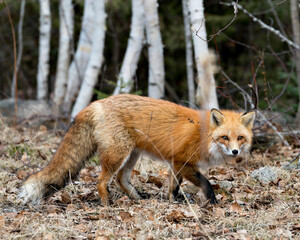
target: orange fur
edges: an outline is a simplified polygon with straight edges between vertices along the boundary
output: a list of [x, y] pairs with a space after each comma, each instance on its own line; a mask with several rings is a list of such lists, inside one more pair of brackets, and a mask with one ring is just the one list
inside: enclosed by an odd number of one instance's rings
[[69, 179], [76, 177], [79, 171], [83, 167], [85, 159], [96, 151], [99, 153], [102, 170], [98, 178], [97, 188], [103, 205], [109, 202], [109, 195], [107, 189], [109, 180], [117, 172], [117, 179], [122, 189], [133, 199], [140, 199], [139, 195], [130, 182], [130, 174], [141, 152], [146, 152], [159, 159], [167, 161], [175, 172], [168, 190], [176, 196], [183, 177], [201, 188], [212, 203], [216, 202], [212, 188], [208, 180], [199, 172], [198, 167], [205, 167], [231, 160], [246, 153], [251, 144], [254, 113], [250, 112], [243, 114], [232, 111], [199, 111], [180, 106], [167, 101], [131, 95], [118, 95], [91, 103], [88, 107], [81, 111], [68, 131], [49, 165], [38, 173], [32, 175], [25, 181], [20, 196], [26, 200], [38, 201], [41, 197], [51, 193], [53, 189], [58, 189], [64, 186]]

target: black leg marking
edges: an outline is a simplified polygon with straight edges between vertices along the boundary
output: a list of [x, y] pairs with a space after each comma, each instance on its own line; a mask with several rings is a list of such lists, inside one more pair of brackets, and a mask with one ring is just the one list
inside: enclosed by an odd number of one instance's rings
[[199, 172], [196, 173], [196, 177], [198, 180], [199, 186], [200, 186], [204, 193], [208, 200], [209, 198], [211, 204], [216, 204], [218, 203], [214, 193], [213, 188], [209, 181]]
[[179, 191], [181, 183], [182, 183], [183, 179], [181, 176], [180, 178], [176, 179], [178, 180], [178, 184], [176, 180], [176, 186], [176, 187], [173, 191], [172, 193], [175, 199], [176, 197], [177, 199]]

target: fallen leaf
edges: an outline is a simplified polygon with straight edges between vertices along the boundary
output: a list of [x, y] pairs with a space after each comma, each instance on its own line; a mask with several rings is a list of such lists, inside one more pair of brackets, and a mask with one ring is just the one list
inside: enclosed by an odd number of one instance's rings
[[230, 205], [229, 210], [229, 212], [239, 213], [238, 214], [242, 213], [242, 209], [240, 205], [236, 202], [234, 202]]
[[68, 204], [66, 208], [66, 211], [75, 211], [76, 210], [76, 206], [73, 204]]
[[0, 227], [4, 227], [5, 225], [5, 216], [0, 215]]
[[219, 207], [215, 207], [213, 210], [217, 216], [224, 217], [225, 217], [225, 213], [224, 209], [223, 209]]
[[65, 204], [67, 204], [71, 203], [71, 197], [68, 192], [64, 191], [62, 191], [61, 196], [61, 202]]
[[23, 162], [26, 162], [28, 157], [27, 152], [24, 152], [21, 158], [22, 163]]
[[217, 200], [219, 200], [223, 198], [224, 197], [220, 194], [217, 194], [216, 197]]
[[17, 173], [17, 178], [23, 180], [28, 176], [28, 175], [25, 170], [19, 170]]
[[136, 170], [132, 170], [131, 176], [136, 175], [140, 175], [140, 172]]
[[[185, 210], [182, 212], [186, 218], [194, 218], [195, 216], [196, 215], [192, 212], [186, 211]], [[198, 216], [199, 218], [199, 213]]]
[[164, 185], [163, 184], [159, 178], [154, 176], [149, 176], [147, 181], [145, 182], [147, 183], [151, 183], [155, 184], [158, 188], [160, 188]]
[[129, 212], [119, 212], [119, 215], [121, 219], [123, 222], [127, 222], [132, 221], [133, 217]]
[[297, 224], [294, 224], [292, 228], [295, 230], [300, 230], [300, 223], [295, 223]]
[[164, 177], [164, 178], [169, 176], [169, 172], [168, 169], [161, 169], [163, 170], [159, 170], [158, 174], [160, 175], [158, 176]]
[[38, 156], [42, 158], [44, 160], [46, 160], [47, 159], [46, 155], [39, 150], [37, 149]]
[[244, 192], [249, 193], [253, 193], [254, 192], [249, 186], [245, 186], [242, 188]]
[[82, 232], [87, 232], [88, 231], [87, 226], [81, 223], [77, 225], [74, 227], [74, 230]]
[[47, 208], [47, 213], [50, 214], [57, 213], [59, 210], [57, 206], [55, 205], [48, 205]]
[[42, 239], [45, 240], [53, 240], [54, 238], [52, 233], [45, 233], [44, 235], [43, 233]]
[[107, 236], [114, 236], [113, 232], [110, 230], [98, 230], [95, 232], [95, 236], [96, 238], [94, 239], [101, 240], [109, 240], [112, 239]]
[[169, 222], [173, 222], [177, 223], [184, 219], [185, 217], [183, 212], [179, 210], [175, 211], [177, 210], [173, 210], [171, 213], [166, 216], [166, 217]]
[[109, 240], [112, 239], [106, 236], [98, 236], [94, 239], [97, 240]]
[[127, 197], [126, 195], [114, 201], [114, 204], [123, 206], [126, 205], [124, 206], [128, 206], [132, 205], [131, 201], [128, 196]]
[[45, 125], [41, 125], [39, 128], [40, 131], [43, 132], [47, 132], [47, 127]]

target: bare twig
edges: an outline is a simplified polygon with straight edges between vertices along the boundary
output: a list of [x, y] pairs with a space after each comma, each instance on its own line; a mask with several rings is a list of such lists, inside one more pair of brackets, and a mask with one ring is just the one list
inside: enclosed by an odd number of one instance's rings
[[[290, 146], [290, 145], [284, 138], [280, 133], [277, 128], [276, 126], [275, 126], [268, 120], [267, 119], [259, 109], [256, 110], [256, 111], [263, 120], [266, 121], [266, 124], [273, 129], [273, 130], [279, 137], [285, 146]], [[254, 104], [252, 100], [250, 95], [242, 88], [236, 83], [229, 78], [227, 74], [223, 71], [222, 72], [223, 76], [224, 75], [228, 82], [229, 82], [239, 89], [243, 94], [245, 94], [247, 100], [250, 104], [252, 109], [253, 107], [254, 109]]]
[[23, 28], [24, 16], [26, 0], [22, 0], [21, 2], [20, 11], [20, 17], [18, 27], [18, 44], [17, 59], [16, 70], [16, 74], [13, 75], [13, 78], [11, 90], [11, 96], [14, 97], [15, 97], [15, 86], [18, 74], [19, 73], [22, 56], [23, 48]]
[[[271, 7], [271, 9], [270, 9], [274, 16], [277, 24], [282, 34], [286, 37], [287, 37], [286, 31], [285, 30], [282, 24], [282, 22], [281, 22], [275, 9], [275, 7], [272, 1], [271, 0], [267, 0], [268, 3]], [[290, 50], [293, 50], [290, 47], [289, 45]]]
[[266, 24], [262, 21], [249, 12], [242, 6], [236, 2], [233, 1], [230, 3], [221, 2], [221, 4], [229, 6], [235, 6], [239, 9], [241, 10], [247, 15], [255, 22], [259, 23], [259, 24], [262, 28], [267, 30], [271, 32], [277, 36], [284, 42], [293, 47], [299, 51], [300, 51], [300, 46], [290, 40], [286, 37], [278, 30]]
[[[234, 9], [234, 17], [232, 19], [226, 26], [219, 30], [218, 31], [217, 33], [210, 35], [208, 40], [204, 39], [200, 36], [199, 37], [198, 33], [202, 27], [204, 23], [204, 18], [203, 18], [200, 26], [196, 32], [197, 37], [198, 37], [202, 40], [206, 42], [210, 42], [214, 37], [219, 35], [233, 23], [236, 19], [238, 11], [237, 5], [235, 5], [235, 4], [232, 5]], [[236, 2], [236, 4], [238, 3], [238, 0]]]
[[16, 79], [15, 84], [15, 97], [14, 95], [15, 101], [15, 120], [14, 118], [15, 125], [16, 127], [17, 119], [17, 62], [16, 64], [17, 59], [16, 46], [16, 42], [15, 33], [11, 16], [9, 7], [6, 1], [7, 0], [3, 0], [6, 6], [8, 17], [11, 29], [13, 40], [13, 44], [14, 62], [14, 75]]
[[254, 12], [253, 15], [264, 15], [271, 12], [275, 11], [274, 9], [278, 7], [280, 5], [286, 2], [288, 0], [281, 0], [283, 1], [279, 2], [273, 4], [272, 2], [272, 4], [268, 3], [272, 6], [270, 7], [272, 8], [258, 12]]
[[299, 158], [299, 163], [300, 163], [300, 158], [299, 157], [300, 155], [300, 153], [295, 157], [285, 166], [283, 167], [288, 167], [289, 166], [295, 161]]

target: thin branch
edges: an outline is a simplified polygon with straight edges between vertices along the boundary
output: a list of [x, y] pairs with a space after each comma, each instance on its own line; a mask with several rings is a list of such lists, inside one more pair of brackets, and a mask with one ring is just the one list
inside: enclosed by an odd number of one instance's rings
[[228, 6], [237, 6], [237, 8], [241, 10], [247, 15], [255, 22], [259, 23], [262, 28], [267, 30], [273, 33], [277, 36], [284, 42], [285, 42], [289, 45], [300, 51], [300, 46], [295, 43], [287, 38], [278, 30], [266, 24], [262, 21], [249, 12], [242, 6], [236, 2], [233, 1], [230, 3], [221, 2], [221, 4]]
[[[272, 5], [269, 3], [271, 6], [271, 8], [269, 9], [258, 12], [254, 12], [253, 15], [264, 15], [271, 12], [275, 11], [274, 9], [278, 7], [280, 5], [286, 2], [288, 0], [284, 0], [280, 2], [273, 4], [272, 2]], [[269, 1], [271, 0], [267, 0]]]
[[[226, 26], [219, 30], [218, 31], [217, 33], [210, 35], [208, 40], [204, 39], [200, 36], [199, 37], [198, 33], [202, 27], [204, 23], [204, 18], [203, 18], [200, 26], [196, 32], [196, 36], [200, 38], [202, 40], [208, 43], [209, 42], [216, 36], [220, 35], [223, 31], [229, 27], [236, 19], [238, 11], [238, 10], [237, 6], [234, 4], [233, 3], [234, 13], [234, 17], [232, 19]], [[236, 5], [238, 3], [238, 0], [236, 1]]]
[[16, 127], [17, 119], [17, 62], [16, 64], [17, 59], [16, 46], [16, 42], [15, 33], [11, 16], [9, 7], [6, 1], [7, 0], [3, 0], [4, 4], [5, 3], [7, 10], [8, 17], [11, 29], [13, 40], [13, 45], [14, 63], [14, 74], [16, 79], [15, 84], [15, 97], [14, 95], [15, 101], [15, 117], [14, 122]]
[[289, 166], [295, 161], [299, 158], [299, 164], [300, 164], [300, 160], [299, 155], [300, 157], [300, 153], [295, 157], [285, 166], [283, 167], [288, 167]]
[[19, 73], [22, 56], [23, 48], [23, 30], [24, 14], [25, 10], [26, 0], [22, 0], [21, 2], [20, 11], [20, 17], [18, 27], [18, 46], [17, 57], [16, 70], [16, 74], [13, 75], [13, 79], [12, 83], [11, 92], [12, 97], [15, 97], [15, 86], [17, 79], [18, 73]]
[[[285, 146], [290, 146], [290, 145], [284, 138], [280, 133], [275, 125], [272, 124], [263, 114], [258, 108], [256, 111], [259, 116], [265, 121], [267, 125], [273, 129], [274, 131], [279, 137]], [[239, 89], [243, 94], [245, 94], [247, 100], [250, 104], [252, 109], [253, 107], [254, 109], [254, 104], [252, 100], [250, 95], [236, 83], [229, 78], [227, 74], [223, 71], [222, 72], [223, 76], [224, 75], [228, 82], [229, 82]]]

